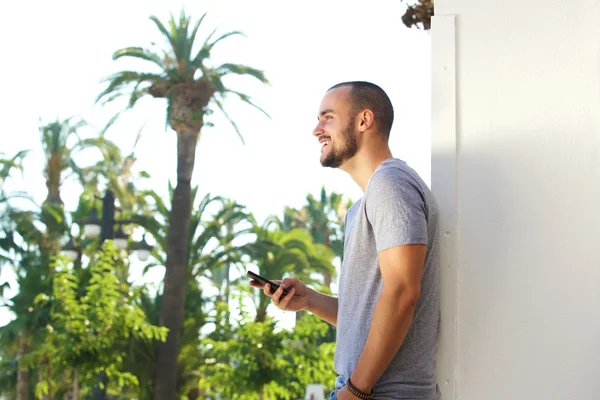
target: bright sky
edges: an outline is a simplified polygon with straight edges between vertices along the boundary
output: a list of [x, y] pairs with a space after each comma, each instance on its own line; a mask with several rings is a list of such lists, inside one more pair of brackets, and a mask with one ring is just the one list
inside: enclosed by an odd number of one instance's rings
[[[214, 50], [214, 63], [231, 62], [245, 64], [264, 70], [272, 85], [264, 87], [250, 78], [229, 80], [229, 86], [253, 96], [273, 119], [234, 99], [226, 103], [227, 111], [236, 121], [246, 141], [243, 146], [229, 123], [217, 114], [212, 119], [216, 126], [203, 130], [198, 149], [193, 184], [199, 185], [201, 192], [230, 197], [245, 205], [261, 220], [269, 214], [280, 214], [285, 205], [301, 207], [308, 192], [317, 193], [322, 185], [356, 200], [362, 193], [349, 176], [341, 171], [322, 168], [319, 163], [319, 146], [312, 134], [320, 100], [327, 88], [342, 80], [367, 80], [379, 84], [392, 99], [396, 115], [390, 141], [394, 156], [405, 160], [430, 183], [430, 36], [424, 31], [406, 28], [400, 20], [405, 7], [399, 0], [340, 0], [292, 2], [269, 0], [171, 1], [141, 0], [90, 2], [58, 0], [51, 2], [2, 2], [0, 6], [0, 35], [4, 57], [0, 66], [3, 94], [2, 152], [9, 156], [22, 149], [33, 150], [26, 163], [25, 180], [15, 180], [13, 188], [28, 190], [39, 203], [46, 197], [38, 127], [40, 117], [45, 122], [74, 115], [83, 117], [101, 127], [115, 109], [105, 110], [92, 104], [102, 87], [100, 80], [111, 73], [127, 68], [139, 68], [145, 65], [111, 58], [113, 51], [128, 46], [144, 46], [163, 39], [148, 16], [155, 15], [166, 22], [170, 11], [178, 15], [182, 5], [196, 18], [209, 11], [200, 30], [201, 39], [217, 27], [220, 33], [241, 30], [248, 38], [234, 37], [221, 42]], [[136, 153], [138, 157], [136, 168], [150, 173], [152, 189], [166, 194], [168, 180], [175, 178], [176, 140], [174, 132], [165, 130], [165, 106], [161, 100], [147, 99], [121, 119], [107, 135], [128, 154], [137, 133], [145, 125]], [[63, 189], [63, 199], [69, 209], [75, 205], [79, 194], [75, 186], [66, 184]], [[1, 312], [0, 325], [4, 325], [7, 315]], [[10, 276], [3, 270], [1, 282]]]

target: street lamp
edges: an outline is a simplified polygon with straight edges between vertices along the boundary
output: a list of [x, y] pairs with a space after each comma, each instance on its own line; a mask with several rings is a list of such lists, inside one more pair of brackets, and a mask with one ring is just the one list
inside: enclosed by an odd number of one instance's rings
[[124, 232], [122, 229], [122, 225], [119, 225], [119, 227], [115, 233], [114, 236], [113, 242], [116, 248], [123, 250], [127, 248], [128, 241], [128, 237]]
[[77, 247], [74, 244], [72, 238], [70, 238], [68, 243], [64, 246], [63, 246], [61, 250], [62, 254], [63, 254], [71, 260], [76, 260], [79, 254]]
[[[84, 236], [88, 238], [95, 238], [100, 236], [101, 243], [106, 240], [111, 239], [117, 249], [126, 250], [128, 243], [128, 237], [122, 229], [122, 224], [133, 223], [133, 221], [126, 220], [115, 220], [115, 198], [112, 190], [106, 190], [104, 197], [102, 199], [102, 218], [100, 219], [95, 209], [93, 209], [90, 216], [82, 220]], [[143, 262], [147, 260], [153, 247], [146, 242], [144, 237], [141, 242], [134, 244], [133, 249], [137, 254], [139, 260]], [[62, 250], [65, 255], [70, 256], [75, 255], [72, 259], [76, 257], [78, 251], [70, 240]], [[115, 233], [114, 229], [115, 224], [119, 224]]]
[[145, 234], [143, 234], [142, 240], [134, 245], [134, 251], [136, 251], [139, 260], [141, 261], [145, 261], [148, 259], [153, 247], [146, 242], [145, 238]]
[[84, 235], [89, 238], [93, 238], [97, 237], [101, 234], [102, 222], [98, 217], [95, 209], [93, 209], [91, 214], [89, 218], [84, 219], [82, 222], [84, 225]]

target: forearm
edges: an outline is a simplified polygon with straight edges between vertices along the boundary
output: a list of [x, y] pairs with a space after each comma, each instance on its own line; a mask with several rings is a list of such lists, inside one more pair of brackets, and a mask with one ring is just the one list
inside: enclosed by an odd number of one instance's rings
[[416, 303], [418, 296], [402, 290], [391, 290], [385, 291], [385, 286], [376, 305], [367, 339], [361, 355], [351, 377], [351, 381], [356, 387], [365, 392], [369, 393], [384, 372], [399, 349], [405, 338], [413, 317]]
[[309, 289], [311, 291], [309, 297], [309, 302], [307, 310], [332, 325], [336, 326], [337, 322], [338, 302], [338, 298], [326, 295], [322, 293]]

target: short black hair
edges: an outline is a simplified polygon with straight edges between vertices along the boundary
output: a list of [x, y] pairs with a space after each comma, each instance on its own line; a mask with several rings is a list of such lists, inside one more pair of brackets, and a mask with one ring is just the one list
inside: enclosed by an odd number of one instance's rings
[[371, 110], [374, 114], [376, 123], [380, 131], [389, 139], [389, 137], [394, 118], [394, 111], [391, 101], [385, 91], [380, 87], [370, 82], [362, 81], [350, 81], [337, 84], [328, 89], [328, 91], [341, 87], [350, 87], [350, 100], [352, 104], [352, 112], [356, 112], [360, 110], [367, 109]]

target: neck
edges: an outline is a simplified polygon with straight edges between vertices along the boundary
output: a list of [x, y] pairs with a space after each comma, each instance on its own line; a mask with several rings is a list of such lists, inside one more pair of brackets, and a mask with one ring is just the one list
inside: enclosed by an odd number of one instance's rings
[[362, 190], [364, 192], [369, 180], [377, 168], [386, 160], [393, 157], [390, 149], [387, 143], [381, 145], [374, 148], [365, 149], [361, 151], [359, 150], [356, 155], [344, 163], [340, 168], [349, 174], [356, 183]]

